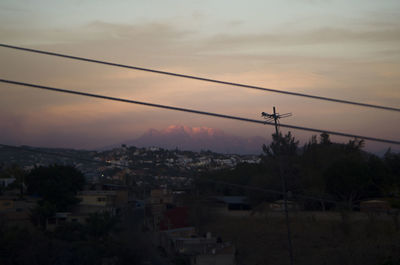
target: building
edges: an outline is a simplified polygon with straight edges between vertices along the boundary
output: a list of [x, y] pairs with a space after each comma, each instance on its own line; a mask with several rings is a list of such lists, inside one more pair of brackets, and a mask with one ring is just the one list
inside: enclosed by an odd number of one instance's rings
[[211, 264], [220, 265], [235, 265], [235, 247], [229, 242], [221, 242], [219, 238], [212, 237], [211, 233], [208, 233], [203, 237], [196, 235], [194, 227], [186, 227], [184, 228], [174, 229], [162, 231], [160, 234], [160, 245], [166, 252], [168, 256], [172, 257], [177, 256], [182, 257], [187, 259], [191, 265], [207, 265]]
[[150, 193], [150, 197], [146, 201], [145, 209], [146, 217], [146, 221], [148, 228], [154, 230], [158, 230], [160, 226], [161, 221], [164, 217], [164, 212], [168, 209], [173, 208], [173, 195], [171, 190], [165, 189], [152, 189]]
[[55, 231], [56, 227], [63, 224], [66, 222], [68, 217], [71, 213], [69, 212], [58, 212], [53, 216], [51, 217], [46, 219], [46, 225], [45, 227], [47, 231]]
[[8, 186], [16, 181], [16, 178], [0, 178], [0, 186], [3, 187], [8, 187]]
[[209, 198], [209, 202], [211, 206], [223, 208], [230, 211], [233, 210], [250, 210], [251, 206], [247, 197], [245, 196], [215, 196], [217, 197], [213, 197]]
[[79, 192], [76, 197], [81, 200], [79, 204], [75, 206], [71, 212], [58, 212], [52, 217], [47, 219], [46, 224], [46, 229], [50, 231], [54, 231], [57, 226], [65, 223], [66, 222], [75, 222], [85, 224], [87, 219], [91, 214], [107, 212], [112, 215], [116, 215], [122, 209], [128, 205], [128, 199], [127, 190], [88, 190]]
[[232, 244], [228, 243], [223, 244], [215, 245], [217, 246], [207, 253], [194, 255], [190, 259], [190, 265], [232, 265], [236, 264], [235, 257], [235, 248]]
[[187, 207], [174, 207], [176, 208], [168, 209], [164, 211], [162, 219], [160, 220], [159, 229], [160, 231], [181, 228], [186, 227], [188, 226], [189, 210]]
[[150, 194], [149, 203], [152, 204], [172, 204], [173, 202], [173, 195], [171, 190], [165, 189], [152, 189]]
[[[278, 200], [269, 204], [269, 206], [270, 210], [275, 211], [284, 211], [285, 203], [285, 201], [283, 200]], [[288, 200], [287, 203], [287, 209], [293, 211], [300, 210], [300, 208], [301, 208], [299, 204], [293, 201]]]
[[0, 196], [0, 219], [1, 219], [8, 223], [25, 226], [31, 226], [30, 215], [31, 217], [31, 211], [36, 205], [37, 199], [32, 197], [19, 198], [19, 196]]
[[360, 210], [361, 212], [374, 213], [385, 213], [390, 211], [391, 209], [389, 202], [382, 200], [366, 200], [368, 201], [364, 201], [360, 202]]
[[105, 212], [105, 211], [109, 212], [114, 216], [117, 212], [117, 191], [112, 191], [97, 190], [93, 191], [82, 191], [78, 193], [77, 197], [81, 200], [78, 206], [74, 210], [75, 213], [85, 214], [89, 214], [99, 212]]

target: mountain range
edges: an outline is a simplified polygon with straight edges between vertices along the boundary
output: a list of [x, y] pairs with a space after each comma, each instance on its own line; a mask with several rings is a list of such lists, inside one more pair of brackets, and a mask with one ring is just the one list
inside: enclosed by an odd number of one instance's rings
[[205, 127], [192, 127], [181, 125], [172, 125], [163, 130], [150, 129], [137, 139], [126, 141], [122, 143], [131, 146], [144, 147], [155, 146], [167, 149], [175, 149], [195, 151], [208, 150], [219, 153], [234, 154], [260, 154], [262, 151], [262, 145], [267, 143], [266, 138], [258, 136], [247, 138], [241, 137], [226, 133], [221, 130]]

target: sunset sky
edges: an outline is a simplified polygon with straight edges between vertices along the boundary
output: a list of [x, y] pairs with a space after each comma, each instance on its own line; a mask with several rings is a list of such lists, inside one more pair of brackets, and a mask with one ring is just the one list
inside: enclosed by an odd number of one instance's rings
[[[329, 0], [236, 1], [230, 0], [189, 1], [167, 0], [163, 1], [147, 0], [72, 0], [68, 1], [40, 0], [1, 0], [0, 5], [0, 43], [16, 45], [125, 64], [260, 86], [395, 107], [400, 107], [400, 0], [345, 0], [341, 1]], [[331, 103], [240, 88], [170, 77], [12, 50], [0, 47], [0, 78], [131, 99], [258, 119], [263, 111], [270, 112], [275, 105], [280, 113], [292, 112], [293, 116], [282, 121], [284, 123], [396, 140], [400, 141], [400, 113]], [[48, 92], [0, 83], [0, 143], [8, 144], [82, 148], [98, 148], [137, 137], [150, 128], [163, 129], [170, 125], [205, 126], [240, 136], [270, 136], [274, 129], [270, 127], [120, 103], [115, 103], [94, 99]], [[386, 144], [368, 143], [367, 150], [379, 151], [391, 146]], [[294, 135], [303, 142], [311, 137], [309, 132], [293, 131]], [[347, 138], [333, 138], [344, 143]]]

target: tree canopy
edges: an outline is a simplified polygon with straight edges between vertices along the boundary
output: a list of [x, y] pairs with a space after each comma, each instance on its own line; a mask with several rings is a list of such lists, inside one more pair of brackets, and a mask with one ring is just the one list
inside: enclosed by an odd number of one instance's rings
[[47, 167], [37, 167], [31, 170], [31, 171], [26, 178], [27, 190], [29, 194], [41, 197], [43, 201], [45, 201], [55, 206], [56, 211], [67, 211], [74, 205], [80, 201], [75, 196], [78, 190], [82, 189], [85, 183], [85, 179], [83, 174], [75, 168], [71, 166], [52, 165]]
[[[400, 188], [400, 154], [392, 153], [389, 149], [383, 158], [363, 151], [364, 141], [359, 139], [353, 139], [344, 144], [332, 142], [328, 134], [322, 133], [319, 138], [313, 136], [302, 148], [290, 132], [285, 135], [280, 135], [273, 134], [273, 141], [267, 146], [263, 146], [264, 153], [261, 157], [263, 162], [258, 165], [238, 165], [235, 170], [226, 170], [202, 176], [205, 177], [241, 185], [247, 185], [277, 191], [281, 191], [281, 181], [279, 175], [279, 163], [282, 163], [282, 171], [287, 183], [287, 190], [296, 195], [312, 195], [316, 197], [347, 203], [351, 208], [355, 201], [372, 198], [399, 196]], [[217, 190], [227, 195], [247, 195], [252, 198], [255, 203], [265, 200], [271, 200], [280, 198], [280, 193], [256, 192], [238, 188], [226, 188]], [[221, 185], [215, 185], [215, 189]], [[321, 199], [322, 207], [325, 207]]]

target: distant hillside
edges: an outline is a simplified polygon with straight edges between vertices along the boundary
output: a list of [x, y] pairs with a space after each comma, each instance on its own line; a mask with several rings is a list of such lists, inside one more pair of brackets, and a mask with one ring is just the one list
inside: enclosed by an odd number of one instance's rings
[[167, 149], [173, 149], [177, 148], [181, 150], [199, 151], [204, 150], [210, 150], [218, 153], [255, 154], [260, 154], [262, 151], [262, 145], [267, 142], [266, 138], [260, 137], [256, 137], [246, 138], [228, 134], [222, 131], [206, 127], [192, 127], [177, 125], [172, 125], [163, 130], [151, 129], [135, 140], [129, 140], [122, 143], [139, 147], [157, 146]]

